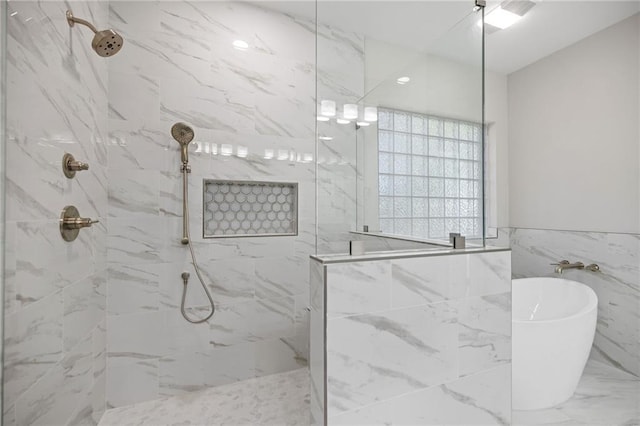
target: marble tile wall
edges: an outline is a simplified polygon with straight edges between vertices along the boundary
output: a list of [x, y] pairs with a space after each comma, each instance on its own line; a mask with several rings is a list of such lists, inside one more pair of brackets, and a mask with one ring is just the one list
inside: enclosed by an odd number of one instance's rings
[[509, 232], [513, 256], [513, 278], [544, 276], [557, 276], [551, 264], [565, 259], [572, 262], [580, 261], [585, 264], [596, 263], [602, 268], [600, 273], [576, 270], [566, 270], [562, 277], [584, 283], [591, 287], [598, 296], [598, 319], [595, 339], [591, 354], [592, 358], [612, 365], [636, 376], [640, 376], [640, 234], [626, 234], [510, 228]]
[[[114, 407], [297, 368], [307, 364], [309, 332], [309, 255], [315, 252], [315, 58], [316, 28], [313, 22], [241, 2], [111, 2], [109, 23], [125, 37], [125, 47], [109, 64], [109, 170], [108, 301], [108, 407]], [[202, 180], [215, 179], [297, 182], [299, 186], [298, 236], [212, 239], [202, 239]], [[201, 269], [212, 293], [217, 312], [206, 324], [188, 324], [179, 313], [183, 270], [191, 273], [187, 303], [193, 316], [206, 316], [208, 303], [194, 273], [187, 247], [181, 245], [182, 195], [178, 144], [170, 137], [170, 127], [179, 120], [192, 124], [196, 135], [191, 149], [190, 200], [191, 236]], [[361, 38], [327, 27], [321, 28], [324, 46], [337, 54], [324, 75], [343, 69], [362, 58]], [[232, 48], [233, 40], [244, 40], [251, 46], [245, 52]], [[340, 79], [328, 77], [325, 87], [339, 86]], [[343, 153], [331, 151], [336, 168]]]
[[[3, 425], [96, 424], [105, 408], [106, 323], [107, 155], [107, 62], [91, 49], [92, 33], [83, 27], [69, 28], [64, 14], [70, 5], [76, 15], [93, 21], [100, 29], [108, 24], [108, 8], [105, 2], [20, 1], [7, 3], [6, 141], [6, 217], [4, 287], [4, 380]], [[82, 230], [77, 240], [71, 243], [63, 241], [58, 230], [58, 219], [63, 206], [76, 205], [81, 214], [101, 221], [89, 229]], [[62, 175], [61, 162], [64, 152], [71, 152], [78, 160], [90, 163], [90, 169], [79, 173], [71, 180]]]
[[479, 254], [462, 254], [378, 261], [326, 264], [326, 332], [327, 406], [328, 424], [510, 424], [511, 318], [510, 251], [498, 251]]

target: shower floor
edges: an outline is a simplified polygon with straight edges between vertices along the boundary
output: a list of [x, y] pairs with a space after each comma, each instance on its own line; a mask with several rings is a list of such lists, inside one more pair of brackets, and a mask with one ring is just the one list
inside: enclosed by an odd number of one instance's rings
[[[169, 397], [124, 407], [108, 410], [100, 422], [100, 426], [154, 425], [221, 425], [309, 425], [309, 380], [307, 368], [249, 380], [173, 397]], [[636, 377], [598, 362], [589, 361], [574, 397], [562, 405], [550, 409], [534, 411], [514, 411], [512, 426], [625, 426], [640, 425], [640, 380]]]
[[252, 379], [178, 396], [168, 397], [124, 407], [120, 407], [108, 410], [101, 419], [99, 426], [151, 425], [155, 426], [168, 425], [275, 425], [308, 425], [310, 420], [309, 407], [309, 377], [308, 368]]

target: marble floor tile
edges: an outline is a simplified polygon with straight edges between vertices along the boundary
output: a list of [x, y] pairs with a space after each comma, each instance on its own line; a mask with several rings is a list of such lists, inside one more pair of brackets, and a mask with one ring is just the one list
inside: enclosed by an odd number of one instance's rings
[[309, 414], [309, 371], [305, 368], [284, 373], [252, 379], [228, 385], [220, 386], [179, 396], [164, 398], [138, 404], [108, 410], [100, 421], [99, 426], [182, 425], [287, 425], [308, 425], [310, 421]]
[[[309, 425], [309, 380], [307, 368], [294, 371], [257, 378], [179, 396], [163, 398], [129, 406], [108, 410], [100, 421], [99, 426], [157, 426], [178, 424], [183, 425], [232, 425], [236, 426], [253, 425]], [[541, 426], [545, 425], [564, 426], [619, 426], [640, 425], [639, 405], [640, 379], [595, 361], [589, 361], [574, 397], [560, 406], [545, 410], [513, 412], [512, 426]]]
[[589, 361], [574, 396], [563, 404], [549, 409], [530, 411], [513, 411], [513, 426], [540, 426], [544, 425], [583, 426], [623, 426], [640, 425], [640, 378], [596, 361]]

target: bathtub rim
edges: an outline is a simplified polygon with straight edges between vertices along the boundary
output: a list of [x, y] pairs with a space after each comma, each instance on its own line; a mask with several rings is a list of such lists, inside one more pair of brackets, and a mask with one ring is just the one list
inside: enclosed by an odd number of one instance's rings
[[552, 277], [528, 277], [526, 278], [522, 278], [512, 279], [512, 295], [513, 293], [513, 282], [516, 281], [522, 282], [523, 281], [538, 280], [542, 279], [547, 280], [554, 280], [572, 283], [575, 285], [580, 286], [585, 288], [588, 296], [588, 301], [586, 305], [577, 312], [571, 315], [564, 317], [552, 319], [538, 320], [527, 320], [517, 319], [513, 317], [513, 310], [512, 313], [512, 325], [517, 324], [529, 324], [533, 325], [555, 323], [572, 320], [573, 319], [588, 315], [594, 311], [597, 311], [598, 303], [598, 296], [592, 288], [585, 284], [577, 281], [564, 278]]

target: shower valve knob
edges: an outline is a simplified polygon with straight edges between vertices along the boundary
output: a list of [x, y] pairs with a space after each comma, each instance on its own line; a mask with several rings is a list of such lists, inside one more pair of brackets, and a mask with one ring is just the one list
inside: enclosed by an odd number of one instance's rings
[[60, 232], [63, 239], [69, 242], [74, 241], [78, 236], [80, 229], [90, 227], [94, 224], [100, 222], [97, 220], [93, 220], [89, 218], [81, 218], [78, 211], [75, 206], [66, 206], [63, 210], [60, 219]]
[[77, 171], [87, 170], [89, 169], [89, 165], [80, 161], [76, 161], [72, 154], [66, 153], [63, 157], [62, 163], [63, 171], [65, 176], [70, 179], [74, 177]]

